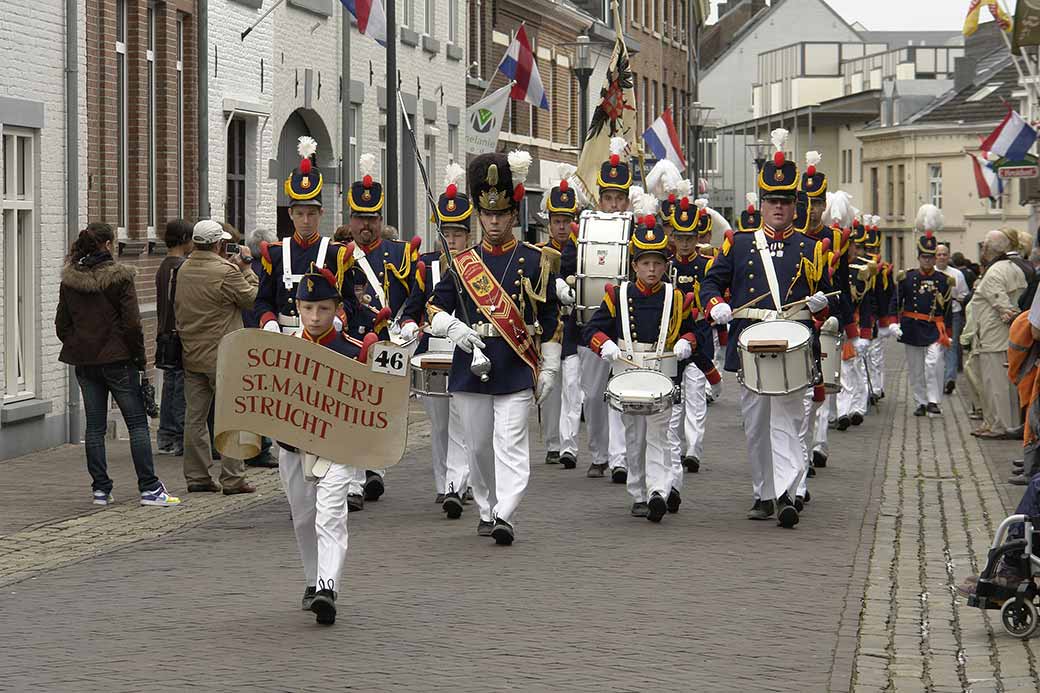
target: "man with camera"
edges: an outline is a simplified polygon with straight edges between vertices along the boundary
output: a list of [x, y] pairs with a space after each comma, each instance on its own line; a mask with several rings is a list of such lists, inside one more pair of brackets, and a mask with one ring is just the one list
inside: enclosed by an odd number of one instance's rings
[[223, 336], [243, 327], [241, 310], [253, 308], [259, 280], [250, 267], [251, 255], [247, 246], [235, 246], [229, 251], [227, 242], [231, 237], [215, 220], [201, 220], [193, 228], [194, 251], [178, 270], [178, 287], [175, 297], [175, 313], [183, 350], [186, 410], [184, 430], [184, 471], [189, 492], [222, 492], [226, 495], [255, 492], [255, 487], [246, 481], [243, 461], [222, 456], [220, 485], [210, 478], [209, 467], [212, 461], [207, 418], [216, 392], [217, 347]]

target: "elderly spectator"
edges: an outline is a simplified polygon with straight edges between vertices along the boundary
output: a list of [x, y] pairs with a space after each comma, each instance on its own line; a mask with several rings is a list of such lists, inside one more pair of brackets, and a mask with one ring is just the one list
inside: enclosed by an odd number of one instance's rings
[[115, 262], [112, 255], [114, 235], [111, 225], [95, 222], [83, 229], [74, 244], [62, 273], [55, 323], [56, 333], [62, 344], [59, 361], [73, 366], [81, 390], [86, 419], [85, 448], [88, 471], [92, 479], [93, 504], [105, 506], [113, 503], [113, 482], [107, 473], [105, 437], [110, 393], [118, 406], [129, 431], [132, 458], [137, 476], [141, 505], [172, 506], [181, 501], [170, 495], [156, 475], [142, 389], [143, 372], [146, 367], [144, 337], [134, 281], [135, 271], [132, 267]]
[[385, 240], [399, 240], [399, 234], [398, 230], [394, 227], [389, 225], [384, 225], [382, 229], [382, 238]]
[[156, 440], [158, 454], [179, 456], [183, 454], [183, 435], [185, 408], [183, 363], [180, 358], [180, 340], [174, 315], [174, 297], [176, 293], [176, 276], [178, 270], [192, 250], [192, 225], [182, 219], [174, 219], [167, 223], [164, 237], [167, 253], [155, 275], [157, 302], [157, 358], [156, 367], [163, 371], [163, 380], [159, 424]]
[[346, 244], [353, 240], [353, 230], [349, 224], [343, 224], [337, 228], [334, 234], [334, 240], [341, 243]]
[[225, 243], [232, 237], [214, 220], [201, 220], [193, 229], [194, 251], [178, 272], [179, 286], [175, 301], [176, 316], [182, 341], [185, 378], [186, 417], [184, 440], [184, 470], [189, 492], [222, 492], [226, 495], [255, 492], [255, 487], [246, 481], [244, 463], [224, 455], [221, 459], [220, 486], [210, 476], [209, 467], [212, 461], [207, 418], [216, 393], [216, 364], [218, 343], [224, 335], [243, 327], [241, 311], [253, 306], [259, 280], [250, 267], [251, 257], [248, 248], [243, 247], [229, 259], [225, 257]]
[[961, 367], [961, 353], [959, 339], [965, 322], [963, 310], [963, 305], [967, 298], [969, 290], [962, 272], [950, 264], [950, 248], [943, 244], [938, 244], [936, 251], [936, 269], [944, 273], [950, 278], [952, 305], [951, 347], [944, 352], [945, 394], [952, 394], [955, 389], [957, 374]]
[[1018, 299], [1027, 286], [1027, 276], [1012, 255], [1015, 241], [1006, 233], [998, 230], [986, 234], [983, 249], [983, 261], [987, 266], [986, 272], [976, 285], [973, 297], [973, 317], [976, 322], [976, 347], [982, 391], [983, 425], [971, 434], [981, 438], [996, 439], [1014, 439], [1020, 422], [1017, 391], [1008, 378], [1005, 364], [1010, 325], [1019, 312]]
[[959, 342], [964, 354], [963, 369], [965, 377], [967, 394], [971, 409], [967, 418], [973, 420], [981, 420], [981, 399], [982, 393], [981, 376], [977, 357], [976, 322], [974, 315], [974, 302], [969, 302], [964, 306], [965, 324], [960, 336]]

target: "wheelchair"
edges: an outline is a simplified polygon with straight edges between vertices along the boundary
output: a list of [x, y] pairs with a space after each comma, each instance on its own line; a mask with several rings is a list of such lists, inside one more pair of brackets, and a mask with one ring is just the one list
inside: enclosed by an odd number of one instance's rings
[[[1034, 554], [1034, 527], [1040, 524], [1040, 516], [1014, 514], [1001, 521], [988, 553], [986, 565], [980, 574], [974, 595], [968, 597], [968, 606], [984, 609], [1000, 610], [1003, 628], [1011, 636], [1020, 639], [1026, 639], [1033, 635], [1040, 623], [1037, 604], [1038, 588], [1035, 581], [1040, 572], [1040, 557]], [[1015, 587], [1006, 587], [996, 583], [997, 570], [1002, 562], [1017, 574], [1025, 578]], [[1009, 539], [1010, 529], [1020, 524], [1024, 530], [1021, 538]]]

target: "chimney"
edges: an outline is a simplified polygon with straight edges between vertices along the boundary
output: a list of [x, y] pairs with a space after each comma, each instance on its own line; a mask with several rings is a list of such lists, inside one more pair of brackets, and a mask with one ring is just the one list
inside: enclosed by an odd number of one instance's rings
[[964, 56], [955, 59], [954, 78], [954, 90], [958, 93], [974, 83], [977, 64], [977, 58]]

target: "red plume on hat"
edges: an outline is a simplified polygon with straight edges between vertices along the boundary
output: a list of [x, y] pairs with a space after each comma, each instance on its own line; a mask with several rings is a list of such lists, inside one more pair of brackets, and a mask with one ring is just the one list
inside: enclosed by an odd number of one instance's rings
[[531, 154], [526, 151], [517, 149], [508, 153], [507, 159], [514, 184], [513, 197], [514, 202], [519, 203], [523, 198], [525, 194], [525, 189], [524, 184], [533, 161]]
[[305, 176], [311, 174], [312, 164], [311, 157], [316, 153], [317, 147], [317, 143], [312, 137], [306, 136], [301, 136], [298, 140], [298, 153], [301, 158], [299, 169], [301, 174]]
[[771, 140], [777, 150], [774, 154], [773, 160], [776, 167], [782, 167], [785, 163], [785, 157], [783, 149], [789, 134], [788, 130], [781, 128], [776, 128], [771, 133]]
[[328, 268], [322, 267], [319, 272], [333, 288], [337, 288], [337, 283], [335, 275]]

